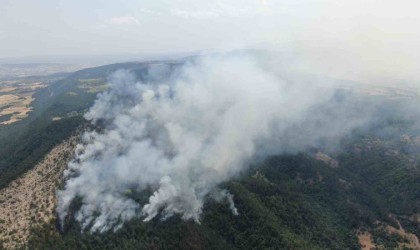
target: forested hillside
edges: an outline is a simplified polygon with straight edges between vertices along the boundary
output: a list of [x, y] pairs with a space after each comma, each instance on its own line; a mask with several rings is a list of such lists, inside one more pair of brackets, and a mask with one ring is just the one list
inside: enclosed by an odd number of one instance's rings
[[[124, 63], [108, 65], [90, 69], [81, 70], [69, 75], [62, 79], [54, 82], [48, 87], [39, 90], [34, 94], [33, 111], [29, 113], [29, 117], [9, 125], [0, 125], [0, 187], [3, 187], [32, 167], [50, 150], [60, 142], [72, 134], [77, 127], [81, 126], [84, 122], [82, 116], [93, 103], [97, 94], [106, 89], [106, 82], [109, 75], [119, 69], [123, 69], [130, 70], [136, 74], [139, 79], [145, 79], [148, 74], [148, 70], [154, 62], [146, 62], [142, 63]], [[167, 62], [168, 68], [175, 66], [178, 62]]]
[[[415, 108], [417, 100], [402, 100], [388, 99], [374, 115], [372, 122], [348, 135], [335, 148], [319, 146], [304, 151], [291, 154], [273, 155], [260, 161], [252, 163], [248, 170], [221, 186], [231, 193], [239, 215], [232, 215], [227, 202], [217, 203], [209, 199], [206, 203], [200, 223], [184, 221], [177, 217], [161, 221], [158, 217], [149, 222], [143, 222], [141, 218], [134, 219], [115, 232], [97, 233], [83, 232], [73, 216], [80, 204], [77, 199], [74, 203], [65, 225], [60, 225], [54, 216], [49, 222], [32, 224], [27, 242], [22, 242], [30, 249], [359, 249], [364, 246], [374, 246], [380, 249], [419, 249], [420, 227], [420, 134], [417, 113], [403, 112], [408, 102]], [[147, 80], [150, 75], [148, 71], [153, 63], [118, 64], [80, 71], [52, 84], [48, 89], [40, 90], [36, 95], [34, 110], [28, 118], [9, 126], [0, 126], [0, 187], [5, 187], [12, 181], [36, 165], [53, 147], [73, 134], [77, 128], [89, 126], [82, 116], [92, 104], [97, 94], [106, 89], [107, 76], [116, 69], [127, 68], [135, 72], [139, 79]], [[144, 203], [145, 195], [133, 193], [132, 198], [140, 203]], [[179, 63], [169, 62], [165, 70], [171, 70]], [[368, 96], [374, 99], [384, 97]], [[43, 207], [42, 201], [36, 206]]]
[[[290, 155], [273, 156], [253, 166], [249, 171], [236, 179], [222, 185], [234, 195], [234, 199], [239, 215], [233, 216], [227, 203], [220, 204], [209, 201], [206, 205], [201, 223], [185, 222], [176, 217], [162, 222], [159, 218], [145, 224], [140, 218], [132, 221], [116, 232], [109, 232], [102, 234], [81, 233], [79, 224], [69, 221], [61, 233], [54, 223], [47, 224], [42, 228], [35, 228], [28, 246], [41, 249], [230, 249], [360, 249], [363, 244], [370, 244], [381, 249], [419, 249], [420, 226], [418, 218], [420, 210], [419, 134], [405, 134], [403, 130], [391, 136], [377, 136], [377, 131], [346, 139], [343, 143], [343, 149], [336, 153], [328, 156], [315, 149], [309, 152]], [[338, 164], [332, 164], [331, 160], [336, 160]], [[401, 123], [394, 126], [401, 127]]]

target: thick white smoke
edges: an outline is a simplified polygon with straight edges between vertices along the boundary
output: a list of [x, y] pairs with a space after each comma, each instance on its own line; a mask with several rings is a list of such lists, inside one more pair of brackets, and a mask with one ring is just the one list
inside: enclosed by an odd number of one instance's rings
[[[83, 137], [83, 143], [78, 146], [75, 159], [69, 164], [65, 189], [58, 193], [59, 202], [57, 210], [62, 223], [67, 214], [72, 200], [77, 197], [81, 198], [82, 204], [75, 217], [85, 229], [102, 232], [112, 228], [117, 229], [126, 221], [141, 216], [146, 222], [157, 216], [166, 218], [178, 213], [183, 219], [199, 221], [205, 197], [212, 198], [216, 201], [227, 200], [234, 215], [238, 213], [233, 202], [234, 197], [225, 190], [218, 190], [217, 186], [233, 177], [248, 166], [248, 161], [257, 154], [262, 155], [275, 151], [300, 150], [321, 138], [336, 138], [357, 125], [361, 121], [346, 113], [346, 105], [331, 108], [324, 105], [334, 98], [335, 89], [329, 83], [304, 80], [290, 81], [264, 69], [250, 58], [242, 56], [223, 57], [206, 57], [183, 67], [174, 79], [158, 83], [137, 82], [132, 74], [126, 71], [118, 71], [111, 76], [109, 90], [99, 96], [94, 105], [85, 116], [90, 122], [104, 124], [104, 129], [99, 132], [86, 132]], [[152, 192], [146, 204], [140, 204], [130, 197], [131, 192], [142, 193]]]

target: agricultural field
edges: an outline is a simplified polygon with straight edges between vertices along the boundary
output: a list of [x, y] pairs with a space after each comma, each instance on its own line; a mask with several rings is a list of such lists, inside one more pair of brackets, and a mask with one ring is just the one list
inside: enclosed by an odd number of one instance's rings
[[37, 81], [15, 80], [13, 81], [2, 81], [0, 84], [0, 125], [8, 125], [23, 119], [27, 117], [28, 115], [33, 109], [31, 105], [34, 100], [33, 94], [38, 90], [49, 86], [47, 83]]
[[9, 125], [28, 117], [29, 113], [34, 110], [33, 103], [37, 98], [33, 95], [38, 91], [45, 88], [50, 96], [54, 96], [54, 91], [49, 88], [51, 84], [66, 77], [72, 72], [87, 66], [85, 65], [59, 64], [54, 64], [36, 63], [32, 64], [0, 64], [0, 125]]

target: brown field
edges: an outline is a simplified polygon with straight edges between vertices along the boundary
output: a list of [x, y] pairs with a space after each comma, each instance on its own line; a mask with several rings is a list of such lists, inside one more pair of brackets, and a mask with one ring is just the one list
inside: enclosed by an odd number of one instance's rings
[[[21, 96], [11, 101], [7, 102], [6, 101], [1, 104], [7, 105], [11, 105], [11, 106], [1, 110], [0, 113], [0, 117], [6, 115], [13, 115], [6, 121], [0, 122], [1, 125], [6, 125], [11, 124], [22, 119], [26, 118], [31, 110], [32, 112], [32, 107], [30, 107], [30, 105], [34, 99], [31, 95], [24, 95], [26, 96]], [[3, 100], [6, 99], [5, 97]], [[9, 96], [11, 95], [6, 95]], [[0, 98], [2, 97], [1, 95]]]
[[16, 102], [19, 98], [19, 96], [8, 94], [4, 95], [1, 95], [0, 98], [0, 106], [8, 105], [10, 103]]
[[25, 84], [18, 83], [12, 84], [10, 83], [2, 87], [0, 84], [0, 92], [3, 93], [9, 93], [11, 94], [22, 91], [34, 91], [47, 86], [47, 85], [42, 82], [33, 82]]
[[9, 92], [14, 91], [18, 88], [12, 87], [3, 87], [5, 88], [0, 88], [0, 92]]
[[7, 125], [23, 119], [27, 117], [32, 108], [30, 105], [34, 100], [33, 96], [32, 96], [35, 91], [39, 89], [48, 86], [40, 82], [34, 82], [30, 84], [26, 84], [15, 86], [8, 86], [0, 87], [0, 93], [6, 93], [0, 96], [0, 117], [7, 115], [12, 115], [9, 119], [0, 123], [0, 125]]
[[[54, 148], [32, 169], [16, 180], [9, 184], [9, 186], [0, 190], [0, 249], [7, 249], [25, 248], [31, 229], [45, 223], [55, 220], [56, 195], [55, 195], [61, 179], [62, 173], [67, 163], [70, 159], [73, 151], [77, 143], [77, 136], [74, 136]], [[3, 248], [2, 247], [1, 242], [3, 242]]]

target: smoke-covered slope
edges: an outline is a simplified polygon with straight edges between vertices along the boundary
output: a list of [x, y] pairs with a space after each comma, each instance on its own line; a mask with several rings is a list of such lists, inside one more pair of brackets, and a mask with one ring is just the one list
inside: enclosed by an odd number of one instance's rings
[[[69, 249], [79, 248], [96, 249], [265, 249], [360, 249], [358, 235], [367, 231], [373, 245], [390, 249], [404, 246], [418, 249], [413, 236], [420, 237], [419, 224], [415, 219], [418, 214], [419, 190], [418, 184], [420, 180], [418, 165], [413, 166], [409, 155], [404, 154], [399, 147], [389, 146], [389, 141], [370, 136], [370, 139], [357, 138], [347, 142], [348, 151], [333, 156], [339, 161], [339, 167], [334, 167], [314, 158], [315, 152], [293, 155], [273, 156], [254, 166], [247, 173], [231, 181], [223, 183], [222, 187], [228, 189], [234, 197], [234, 202], [239, 214], [235, 216], [230, 211], [228, 201], [220, 203], [209, 200], [205, 203], [200, 225], [192, 221], [183, 221], [179, 216], [163, 221], [156, 218], [146, 223], [139, 219], [133, 219], [116, 232], [111, 231], [101, 234], [81, 233], [80, 225], [75, 221], [68, 221], [63, 233], [48, 228], [33, 230], [33, 237], [29, 244], [35, 247]], [[399, 222], [407, 234], [392, 233], [392, 228], [399, 229]], [[139, 196], [133, 198], [140, 202], [145, 197]], [[76, 212], [79, 205], [75, 204], [73, 208]], [[403, 142], [405, 146], [410, 146], [410, 142]], [[390, 153], [397, 151], [398, 155]]]
[[[59, 203], [55, 220], [32, 228], [27, 247], [37, 249], [264, 249], [359, 249], [360, 242], [386, 248], [417, 247], [420, 192], [419, 161], [420, 144], [418, 99], [396, 99], [397, 95], [380, 96], [346, 90], [330, 79], [273, 71], [271, 65], [260, 66], [256, 60], [236, 56], [232, 58], [214, 57], [203, 61], [119, 64], [81, 71], [58, 83], [56, 90], [64, 90], [44, 110], [35, 131], [44, 131], [39, 142], [30, 137], [25, 139], [32, 148], [60, 141], [82, 124], [87, 128], [58, 195]], [[97, 92], [106, 90], [106, 78], [111, 87], [100, 96], [85, 117], [93, 123], [88, 127], [81, 117], [92, 105]], [[109, 79], [107, 74], [121, 68], [132, 71], [121, 71]], [[31, 153], [39, 158], [43, 156], [42, 150]], [[45, 135], [51, 132], [55, 133], [52, 138]]]
[[[111, 229], [116, 230], [129, 220], [138, 217], [148, 221], [159, 215], [164, 219], [179, 214], [184, 219], [199, 222], [205, 198], [212, 197], [216, 200], [233, 199], [227, 190], [219, 189], [218, 185], [233, 178], [248, 168], [249, 162], [257, 158], [263, 158], [273, 153], [298, 152], [324, 141], [331, 147], [341, 138], [368, 119], [369, 110], [351, 98], [337, 97], [333, 83], [304, 80], [294, 75], [294, 81], [284, 80], [282, 76], [264, 67], [250, 56], [222, 56], [202, 57], [170, 73], [167, 78], [160, 78], [167, 68], [159, 68], [156, 73], [149, 69], [149, 80], [139, 79], [128, 71], [119, 71], [110, 76], [110, 89], [100, 95], [85, 117], [97, 126], [101, 125], [104, 130], [85, 133], [76, 153], [75, 160], [70, 163], [64, 190], [58, 194], [59, 200], [57, 211], [63, 224], [73, 199], [82, 198], [82, 205], [76, 216], [83, 228], [95, 232], [103, 232]], [[146, 203], [135, 202], [126, 191], [137, 193], [152, 192]], [[236, 213], [235, 205], [231, 203], [232, 213]]]

